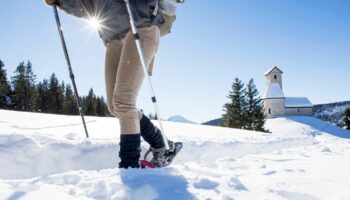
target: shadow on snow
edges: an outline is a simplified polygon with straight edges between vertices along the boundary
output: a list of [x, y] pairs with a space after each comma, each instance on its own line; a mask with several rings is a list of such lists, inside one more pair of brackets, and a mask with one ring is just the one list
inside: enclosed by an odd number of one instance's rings
[[350, 131], [348, 130], [343, 129], [339, 127], [324, 121], [318, 119], [313, 117], [305, 117], [295, 116], [291, 116], [289, 117], [285, 117], [288, 119], [295, 122], [308, 125], [315, 129], [315, 131], [313, 134], [313, 135], [317, 135], [321, 133], [322, 132], [324, 132], [337, 137], [348, 139], [350, 139]]
[[143, 199], [145, 200], [150, 199], [181, 199], [185, 200], [190, 199], [196, 199], [188, 190], [188, 183], [184, 176], [178, 175], [175, 170], [167, 168], [163, 169], [153, 169], [135, 170], [131, 169], [127, 170], [120, 170], [121, 177], [123, 185], [127, 188], [127, 199]]

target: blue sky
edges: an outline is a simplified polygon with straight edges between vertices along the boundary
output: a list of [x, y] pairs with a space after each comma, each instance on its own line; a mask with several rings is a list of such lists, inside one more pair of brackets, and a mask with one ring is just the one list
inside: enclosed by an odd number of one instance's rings
[[[226, 103], [228, 93], [235, 76], [246, 82], [253, 77], [261, 94], [264, 92], [265, 82], [263, 75], [270, 67], [277, 65], [284, 71], [283, 78], [284, 92], [286, 96], [307, 96], [314, 104], [350, 100], [349, 84], [348, 79], [350, 72], [350, 0], [307, 0], [303, 1], [283, 0], [223, 0], [219, 1], [199, 0], [187, 0], [186, 4], [179, 6], [178, 17], [173, 29], [173, 33], [161, 39], [154, 70], [153, 80], [163, 119], [179, 113], [192, 121], [202, 122], [220, 117], [222, 113], [222, 105]], [[0, 59], [4, 61], [10, 76], [20, 61], [31, 60], [39, 81], [55, 72], [60, 80], [70, 81], [51, 7], [44, 6], [44, 1], [22, 0], [20, 1], [0, 1]], [[80, 95], [86, 95], [91, 86], [97, 95], [105, 95], [104, 76], [104, 54], [105, 48], [97, 33], [87, 28], [87, 22], [67, 15], [61, 12], [61, 17]], [[144, 86], [138, 100], [138, 106], [147, 112], [154, 112], [149, 97], [148, 90]]]

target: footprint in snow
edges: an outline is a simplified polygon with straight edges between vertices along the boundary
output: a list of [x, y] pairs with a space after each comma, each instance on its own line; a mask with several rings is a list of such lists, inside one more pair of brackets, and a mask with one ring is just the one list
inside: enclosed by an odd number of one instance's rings
[[198, 189], [202, 189], [209, 190], [214, 189], [220, 184], [217, 182], [213, 181], [206, 178], [203, 178], [201, 179], [197, 182], [194, 183], [193, 186]]
[[248, 190], [244, 184], [238, 179], [234, 177], [232, 178], [231, 178], [229, 183], [228, 184], [228, 185], [236, 190], [241, 191], [248, 191]]
[[295, 170], [293, 169], [286, 169], [283, 171], [291, 173], [295, 172]]
[[16, 191], [18, 192], [14, 192], [11, 196], [6, 199], [8, 200], [16, 200], [21, 198], [26, 195], [26, 192], [20, 191]]
[[325, 146], [321, 151], [321, 152], [328, 153], [332, 153], [332, 151], [329, 147]]
[[311, 195], [305, 193], [293, 192], [286, 191], [280, 190], [282, 191], [276, 191], [278, 195], [279, 195], [284, 198], [290, 200], [319, 200], [318, 198]]
[[273, 171], [268, 171], [270, 172], [263, 173], [263, 175], [269, 176], [274, 174], [277, 173], [274, 169]]

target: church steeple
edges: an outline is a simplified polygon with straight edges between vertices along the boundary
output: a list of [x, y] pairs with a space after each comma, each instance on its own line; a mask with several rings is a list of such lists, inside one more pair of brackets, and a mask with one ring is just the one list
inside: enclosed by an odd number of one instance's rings
[[280, 86], [282, 90], [282, 74], [283, 72], [276, 66], [268, 70], [265, 74], [266, 80], [266, 84], [267, 86], [271, 84], [272, 83], [278, 83]]

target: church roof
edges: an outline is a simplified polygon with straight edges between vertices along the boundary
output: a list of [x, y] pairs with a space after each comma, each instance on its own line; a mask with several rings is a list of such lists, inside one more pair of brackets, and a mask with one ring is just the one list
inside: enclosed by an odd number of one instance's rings
[[286, 97], [285, 100], [285, 106], [286, 108], [291, 107], [313, 107], [312, 103], [307, 99], [309, 98], [303, 97]]
[[279, 73], [284, 73], [276, 66], [271, 68], [264, 74], [266, 76], [271, 73], [274, 69], [278, 69], [277, 70], [281, 72]]
[[277, 83], [273, 83], [269, 84], [264, 94], [263, 99], [274, 98], [283, 98], [285, 97], [283, 92], [279, 84]]

